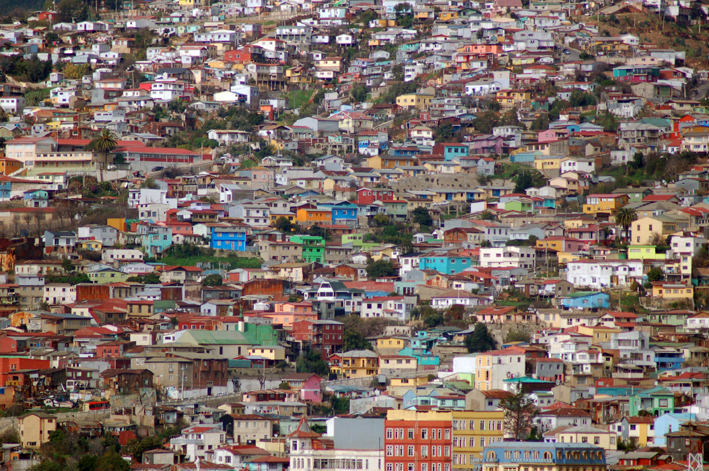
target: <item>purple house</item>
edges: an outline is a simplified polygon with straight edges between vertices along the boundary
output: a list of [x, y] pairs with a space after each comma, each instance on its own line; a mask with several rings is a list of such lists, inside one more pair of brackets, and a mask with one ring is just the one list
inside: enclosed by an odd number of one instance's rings
[[555, 142], [564, 139], [568, 137], [569, 133], [568, 129], [564, 128], [557, 128], [555, 129], [549, 129], [538, 132], [538, 142], [541, 143]]
[[478, 136], [471, 136], [466, 139], [470, 144], [470, 155], [483, 154], [502, 154], [504, 141], [504, 138], [500, 136], [486, 135], [480, 135]]
[[290, 385], [291, 389], [299, 390], [300, 394], [300, 399], [304, 401], [318, 402], [322, 402], [322, 393], [321, 388], [322, 378], [317, 375], [310, 373], [291, 373], [282, 377], [281, 380], [286, 382]]

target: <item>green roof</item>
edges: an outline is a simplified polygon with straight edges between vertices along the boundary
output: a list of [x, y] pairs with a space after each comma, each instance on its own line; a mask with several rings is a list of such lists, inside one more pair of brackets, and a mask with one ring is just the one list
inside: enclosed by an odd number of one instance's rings
[[[197, 330], [188, 330], [183, 336], [183, 337], [187, 336], [192, 338], [194, 342], [200, 345], [250, 345], [254, 342], [249, 341], [242, 332], [234, 331], [219, 331]], [[184, 342], [182, 336], [179, 341]]]

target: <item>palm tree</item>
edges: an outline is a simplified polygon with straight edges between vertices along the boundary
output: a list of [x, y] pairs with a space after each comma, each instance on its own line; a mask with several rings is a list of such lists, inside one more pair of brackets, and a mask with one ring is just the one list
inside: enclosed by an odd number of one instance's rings
[[637, 215], [634, 209], [626, 206], [621, 208], [616, 212], [615, 219], [616, 224], [621, 226], [624, 231], [626, 242], [629, 238], [629, 229], [633, 221], [637, 220]]
[[95, 137], [89, 144], [88, 148], [93, 151], [98, 153], [100, 157], [99, 164], [99, 168], [100, 172], [99, 181], [103, 183], [103, 171], [106, 166], [109, 154], [117, 145], [117, 140], [111, 131], [107, 129], [103, 129], [98, 136]]

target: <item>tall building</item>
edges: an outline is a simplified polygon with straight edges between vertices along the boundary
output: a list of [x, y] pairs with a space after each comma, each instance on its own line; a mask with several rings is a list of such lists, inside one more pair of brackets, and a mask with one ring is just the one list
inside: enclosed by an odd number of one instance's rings
[[504, 411], [485, 411], [453, 410], [452, 415], [452, 460], [453, 470], [472, 469], [474, 463], [479, 462], [485, 447], [502, 441], [504, 436]]
[[579, 443], [512, 442], [499, 442], [485, 447], [483, 454], [482, 471], [606, 471], [605, 453], [603, 449], [594, 445]]
[[389, 410], [385, 423], [385, 471], [451, 471], [452, 447], [452, 417], [451, 412], [404, 410]]

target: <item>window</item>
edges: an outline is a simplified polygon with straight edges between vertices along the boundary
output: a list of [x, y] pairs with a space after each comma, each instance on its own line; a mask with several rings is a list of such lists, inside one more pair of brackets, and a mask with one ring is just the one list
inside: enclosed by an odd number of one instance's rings
[[428, 429], [426, 428], [422, 428], [421, 431], [421, 439], [425, 440], [428, 439]]

